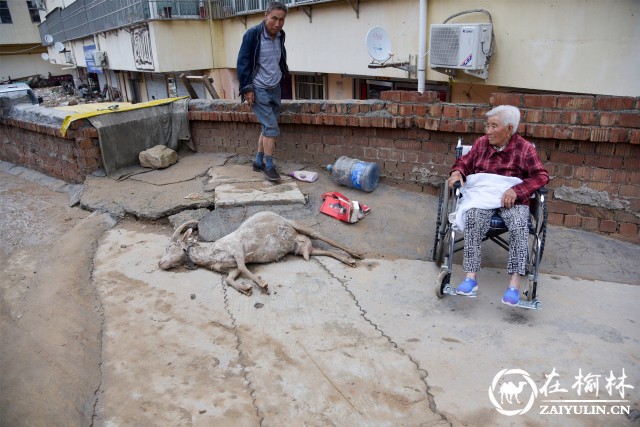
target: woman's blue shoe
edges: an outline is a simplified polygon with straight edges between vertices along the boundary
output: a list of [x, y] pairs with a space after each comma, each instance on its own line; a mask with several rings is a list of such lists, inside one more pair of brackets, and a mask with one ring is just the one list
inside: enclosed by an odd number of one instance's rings
[[517, 306], [519, 302], [519, 290], [513, 286], [510, 286], [506, 291], [502, 298], [502, 303], [511, 306]]
[[466, 278], [461, 284], [456, 287], [456, 295], [462, 295], [466, 296], [473, 297], [477, 296], [478, 285], [476, 279]]

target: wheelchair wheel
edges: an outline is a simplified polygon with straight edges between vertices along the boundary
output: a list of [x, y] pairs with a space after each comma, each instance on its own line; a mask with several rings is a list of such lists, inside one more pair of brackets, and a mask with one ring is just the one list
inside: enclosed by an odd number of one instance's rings
[[446, 182], [441, 185], [440, 196], [438, 206], [438, 211], [434, 244], [432, 255], [432, 261], [435, 261], [438, 267], [440, 267], [444, 260], [444, 251], [447, 246], [447, 231], [448, 221], [447, 217], [449, 205], [449, 190]]
[[439, 273], [439, 274], [436, 281], [435, 293], [438, 298], [442, 298], [444, 294], [444, 289], [450, 282], [450, 276], [451, 276], [449, 272], [445, 270], [444, 270]]

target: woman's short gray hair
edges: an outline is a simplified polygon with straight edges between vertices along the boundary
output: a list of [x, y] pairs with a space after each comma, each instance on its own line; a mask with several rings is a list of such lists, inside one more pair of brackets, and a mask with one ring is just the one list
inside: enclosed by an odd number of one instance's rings
[[274, 10], [280, 10], [285, 12], [285, 14], [288, 13], [288, 9], [286, 5], [284, 3], [277, 1], [273, 1], [269, 2], [266, 8], [265, 14], [268, 14]]
[[514, 106], [508, 105], [501, 105], [494, 108], [485, 114], [487, 118], [496, 116], [500, 118], [504, 126], [513, 125], [512, 136], [517, 130], [519, 125], [520, 117], [520, 112], [518, 108]]

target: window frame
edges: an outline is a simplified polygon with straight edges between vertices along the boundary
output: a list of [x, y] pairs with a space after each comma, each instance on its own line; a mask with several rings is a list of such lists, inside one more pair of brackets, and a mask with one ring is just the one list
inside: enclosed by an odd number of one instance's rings
[[0, 2], [0, 24], [13, 24], [12, 18], [11, 15], [9, 8], [8, 1], [4, 0], [3, 0], [1, 1]]

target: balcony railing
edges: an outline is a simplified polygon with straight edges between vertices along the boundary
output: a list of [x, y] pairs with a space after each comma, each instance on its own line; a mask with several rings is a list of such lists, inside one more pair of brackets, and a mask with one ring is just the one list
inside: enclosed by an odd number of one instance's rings
[[210, 18], [208, 1], [194, 0], [77, 0], [64, 9], [55, 8], [47, 17], [45, 21], [40, 24], [39, 28], [42, 44], [47, 44], [44, 40], [44, 36], [48, 34], [52, 36], [54, 41], [64, 42], [85, 37], [98, 33], [125, 27], [152, 20], [177, 19], [189, 19], [202, 20]]
[[[212, 19], [222, 19], [235, 16], [238, 16], [264, 12], [270, 0], [211, 0], [212, 8]], [[315, 4], [339, 1], [340, 0], [279, 0], [289, 7], [304, 6], [310, 6]]]

